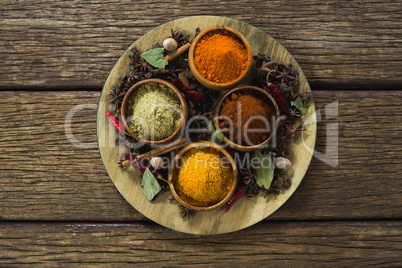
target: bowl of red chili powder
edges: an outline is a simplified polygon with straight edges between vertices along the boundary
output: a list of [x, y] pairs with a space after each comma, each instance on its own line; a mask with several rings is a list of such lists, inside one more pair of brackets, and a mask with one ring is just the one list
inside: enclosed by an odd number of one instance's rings
[[215, 90], [224, 90], [232, 88], [243, 82], [250, 73], [252, 66], [252, 59], [250, 46], [244, 36], [237, 31], [227, 26], [216, 26], [207, 29], [197, 35], [191, 45], [188, 58], [189, 62], [189, 66], [195, 78], [205, 87]]
[[268, 146], [270, 141], [276, 130], [280, 112], [276, 102], [272, 96], [266, 91], [260, 88], [252, 86], [241, 86], [229, 91], [221, 97], [216, 106], [214, 112], [214, 124], [218, 124], [224, 136], [224, 142], [230, 145], [231, 147], [240, 151], [254, 151]]

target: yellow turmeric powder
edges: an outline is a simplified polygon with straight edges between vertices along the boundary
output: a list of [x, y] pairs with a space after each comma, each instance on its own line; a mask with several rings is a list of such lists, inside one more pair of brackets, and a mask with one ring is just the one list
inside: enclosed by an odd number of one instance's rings
[[217, 30], [209, 33], [202, 37], [195, 47], [194, 54], [194, 63], [198, 71], [202, 76], [210, 81], [217, 83], [227, 83], [233, 81], [246, 71], [248, 59], [248, 52], [242, 41], [231, 32], [224, 30]]
[[230, 190], [233, 180], [233, 170], [229, 161], [224, 155], [214, 148], [201, 149], [197, 148], [194, 148], [183, 155], [183, 161], [180, 168], [176, 173], [174, 177], [176, 178], [173, 182], [177, 193], [184, 201], [193, 206], [204, 207], [216, 204], [223, 200]]

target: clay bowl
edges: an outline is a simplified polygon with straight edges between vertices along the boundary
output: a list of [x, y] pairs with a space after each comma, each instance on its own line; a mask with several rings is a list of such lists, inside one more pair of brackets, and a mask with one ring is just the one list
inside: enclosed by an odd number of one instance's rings
[[247, 91], [251, 94], [264, 99], [265, 103], [270, 106], [274, 110], [274, 114], [275, 118], [273, 126], [271, 119], [268, 119], [270, 126], [272, 130], [270, 136], [265, 140], [262, 143], [250, 146], [242, 145], [238, 144], [227, 137], [227, 135], [224, 135], [224, 142], [228, 144], [231, 147], [239, 151], [247, 152], [261, 149], [267, 147], [272, 137], [276, 131], [277, 125], [279, 119], [280, 113], [277, 103], [274, 99], [269, 93], [262, 89], [257, 87], [246, 85], [248, 86], [243, 86], [235, 88], [229, 91], [222, 96], [215, 107], [213, 116], [214, 124], [219, 124], [219, 117], [223, 102], [233, 93], [243, 93]]
[[[129, 134], [132, 137], [136, 140], [142, 143], [150, 145], [160, 145], [169, 143], [175, 140], [179, 135], [182, 130], [185, 126], [187, 119], [188, 113], [188, 109], [187, 104], [184, 98], [180, 92], [175, 86], [168, 82], [164, 80], [158, 79], [147, 79], [137, 83], [132, 86], [126, 94], [124, 98], [122, 103], [121, 114], [121, 118], [126, 130]], [[128, 126], [126, 119], [126, 114], [127, 106], [129, 99], [130, 95], [141, 86], [148, 83], [153, 83], [151, 82], [159, 83], [164, 85], [172, 89], [180, 99], [181, 105], [183, 111], [180, 124], [176, 130], [168, 137], [164, 139], [156, 141], [142, 139], [133, 133]]]
[[[182, 205], [192, 210], [197, 211], [205, 211], [214, 209], [220, 207], [229, 201], [236, 189], [238, 180], [238, 170], [235, 162], [231, 155], [223, 148], [215, 143], [207, 141], [200, 141], [188, 145], [180, 150], [172, 160], [169, 170], [168, 177], [168, 183], [171, 191], [175, 199]], [[211, 148], [211, 147], [217, 150], [223, 154], [230, 162], [233, 172], [233, 182], [230, 189], [225, 197], [219, 202], [213, 205], [204, 207], [198, 206], [194, 206], [188, 203], [181, 198], [176, 191], [175, 186], [175, 178], [174, 174], [178, 167], [178, 162], [183, 155], [187, 152], [195, 148]]]
[[[236, 86], [245, 80], [250, 73], [252, 66], [252, 59], [251, 50], [249, 45], [247, 41], [242, 34], [232, 28], [225, 26], [215, 26], [205, 30], [196, 36], [191, 45], [189, 51], [188, 58], [189, 66], [195, 78], [204, 86], [210, 89], [217, 90], [226, 90], [232, 88]], [[248, 56], [248, 61], [246, 67], [246, 71], [242, 73], [239, 77], [232, 81], [224, 83], [216, 83], [209, 80], [203, 77], [198, 71], [195, 65], [194, 60], [194, 55], [195, 49], [199, 41], [207, 34], [214, 31], [227, 31], [232, 33], [243, 42], [247, 50]]]

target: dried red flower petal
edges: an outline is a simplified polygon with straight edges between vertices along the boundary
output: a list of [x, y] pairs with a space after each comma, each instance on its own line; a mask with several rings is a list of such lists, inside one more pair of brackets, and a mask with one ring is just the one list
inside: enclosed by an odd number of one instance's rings
[[281, 111], [285, 114], [287, 118], [286, 117], [287, 121], [290, 117], [290, 109], [287, 101], [283, 94], [281, 93], [276, 85], [271, 83], [269, 86], [269, 91], [277, 103]]

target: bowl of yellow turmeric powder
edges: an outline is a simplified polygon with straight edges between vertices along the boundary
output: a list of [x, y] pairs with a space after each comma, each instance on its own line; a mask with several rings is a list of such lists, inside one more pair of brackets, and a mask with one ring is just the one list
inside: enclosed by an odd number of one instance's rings
[[234, 160], [230, 154], [222, 147], [214, 143], [207, 141], [202, 141], [190, 144], [180, 150], [172, 160], [169, 170], [168, 179], [170, 189], [175, 199], [182, 205], [192, 210], [201, 211], [211, 210], [219, 207], [225, 204], [229, 200], [236, 190], [238, 178], [238, 171]]
[[226, 26], [215, 26], [205, 30], [195, 37], [190, 47], [188, 57], [189, 66], [195, 78], [205, 87], [215, 90], [224, 90], [232, 88], [244, 81], [250, 73], [252, 66], [252, 59], [250, 46], [244, 36], [234, 29]]

